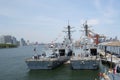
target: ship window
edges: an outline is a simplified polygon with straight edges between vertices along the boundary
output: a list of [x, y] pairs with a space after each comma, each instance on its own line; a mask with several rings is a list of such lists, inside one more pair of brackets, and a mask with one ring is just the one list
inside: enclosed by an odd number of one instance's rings
[[92, 55], [97, 55], [97, 49], [96, 48], [94, 49], [90, 49], [91, 56]]
[[65, 49], [60, 49], [59, 52], [60, 57], [61, 56], [65, 56]]

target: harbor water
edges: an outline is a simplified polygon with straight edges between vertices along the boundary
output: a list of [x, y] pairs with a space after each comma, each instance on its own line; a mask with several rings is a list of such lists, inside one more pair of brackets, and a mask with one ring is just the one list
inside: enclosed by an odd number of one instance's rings
[[[99, 80], [99, 75], [98, 77], [99, 72], [102, 72], [100, 71], [105, 69], [93, 70], [72, 70], [70, 69], [70, 65], [68, 64], [61, 65], [61, 66], [52, 70], [29, 70], [25, 62], [25, 59], [29, 57], [32, 57], [34, 53], [33, 48], [34, 50], [34, 46], [23, 46], [25, 47], [12, 48], [4, 49], [0, 49], [0, 80], [96, 80], [94, 79]], [[37, 52], [40, 53], [43, 51], [44, 51], [44, 47], [40, 45], [40, 46], [37, 47]]]

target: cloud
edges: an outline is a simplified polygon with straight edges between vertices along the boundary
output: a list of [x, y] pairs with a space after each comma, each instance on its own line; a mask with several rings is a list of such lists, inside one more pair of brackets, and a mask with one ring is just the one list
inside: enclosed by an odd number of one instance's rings
[[100, 0], [94, 0], [94, 4], [97, 9], [100, 10], [101, 10], [101, 4]]
[[98, 20], [100, 19], [93, 19], [83, 20], [83, 19], [79, 22], [82, 24], [86, 23], [84, 22], [87, 21], [88, 25], [98, 25], [100, 21]]
[[89, 19], [88, 22], [89, 25], [98, 25], [99, 24], [99, 20], [97, 19]]
[[114, 18], [118, 16], [118, 14], [117, 9], [116, 11], [114, 7], [115, 3], [114, 5], [114, 0], [94, 0], [94, 3], [95, 7], [99, 13], [100, 17], [99, 18], [101, 23], [108, 24], [113, 24], [114, 22]]

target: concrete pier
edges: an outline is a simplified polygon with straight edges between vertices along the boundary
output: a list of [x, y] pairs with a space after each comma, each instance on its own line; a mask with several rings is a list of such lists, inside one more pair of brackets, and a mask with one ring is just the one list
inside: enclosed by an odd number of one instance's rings
[[116, 42], [110, 42], [102, 43], [98, 45], [99, 51], [98, 53], [100, 54], [101, 58], [103, 64], [107, 64], [110, 68], [110, 69], [107, 74], [103, 74], [103, 76], [104, 80], [119, 80], [120, 78], [120, 73], [117, 73], [116, 71], [117, 67], [115, 70], [116, 65], [120, 65], [120, 42], [118, 41]]
[[110, 67], [114, 67], [116, 64], [120, 64], [120, 57], [119, 59], [120, 55], [120, 41], [117, 41], [113, 42], [107, 42], [101, 43], [98, 45], [99, 51], [100, 56], [101, 54], [102, 62], [105, 63], [109, 64]]
[[[108, 54], [110, 53], [105, 53], [104, 51], [100, 51], [99, 53], [102, 57], [101, 56], [102, 63], [108, 64], [110, 68], [111, 67], [114, 68], [116, 64], [120, 64], [120, 58], [119, 58], [114, 55]], [[106, 56], [105, 57], [105, 55], [106, 55]]]
[[115, 41], [117, 42], [108, 42], [100, 43], [98, 46], [99, 49], [105, 51], [103, 52], [111, 53], [117, 56], [119, 56], [120, 54], [120, 41]]

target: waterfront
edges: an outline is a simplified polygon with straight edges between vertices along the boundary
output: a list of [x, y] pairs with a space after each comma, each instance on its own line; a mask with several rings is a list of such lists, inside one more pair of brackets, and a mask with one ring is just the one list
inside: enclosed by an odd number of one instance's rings
[[[70, 66], [69, 64], [65, 65], [63, 65], [53, 70], [34, 70], [30, 71], [27, 66], [25, 62], [25, 59], [32, 56], [34, 53], [33, 48], [34, 50], [34, 46], [24, 46], [26, 47], [22, 47], [7, 49], [0, 49], [0, 72], [1, 72], [0, 76], [0, 80], [95, 80], [95, 77], [98, 80], [99, 80], [98, 77], [99, 79], [98, 73], [99, 75], [100, 70], [72, 70], [71, 71]], [[44, 48], [42, 46], [38, 46], [37, 51], [39, 54]]]

